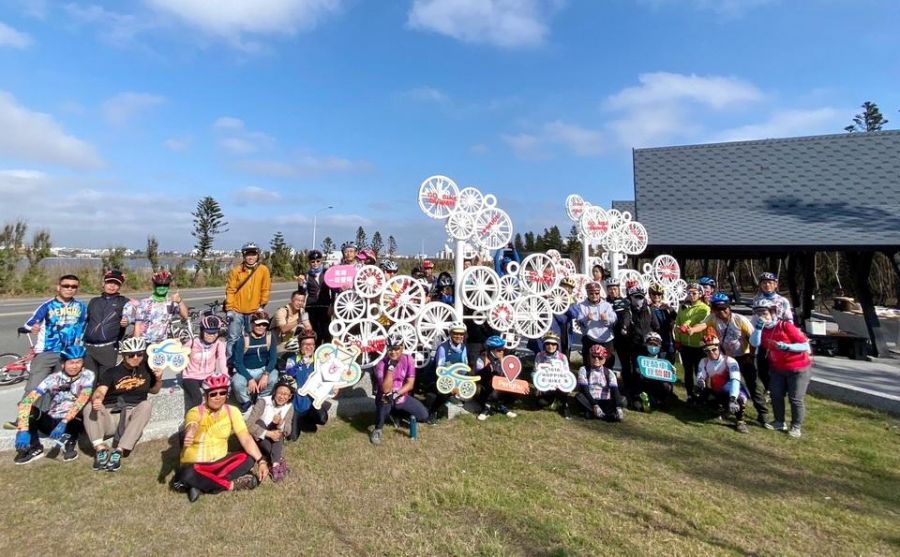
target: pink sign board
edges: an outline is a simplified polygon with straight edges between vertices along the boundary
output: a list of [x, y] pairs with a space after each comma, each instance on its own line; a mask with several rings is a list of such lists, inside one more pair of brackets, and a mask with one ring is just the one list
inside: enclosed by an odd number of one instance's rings
[[336, 289], [342, 289], [352, 288], [355, 275], [357, 271], [357, 267], [353, 265], [337, 265], [328, 268], [325, 273], [324, 281], [327, 286]]

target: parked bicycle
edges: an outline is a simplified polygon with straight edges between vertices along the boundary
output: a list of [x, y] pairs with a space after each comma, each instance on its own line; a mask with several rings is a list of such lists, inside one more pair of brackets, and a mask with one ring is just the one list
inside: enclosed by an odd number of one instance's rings
[[10, 385], [27, 380], [30, 374], [30, 365], [36, 354], [30, 329], [25, 327], [19, 327], [17, 330], [17, 336], [27, 335], [30, 347], [29, 351], [24, 356], [16, 353], [6, 353], [0, 354], [0, 385]]

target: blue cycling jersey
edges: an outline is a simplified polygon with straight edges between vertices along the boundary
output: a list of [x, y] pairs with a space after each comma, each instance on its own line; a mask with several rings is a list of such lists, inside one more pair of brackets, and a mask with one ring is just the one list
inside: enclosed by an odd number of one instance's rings
[[36, 324], [40, 324], [41, 328], [35, 346], [35, 352], [61, 352], [64, 348], [82, 342], [87, 316], [87, 305], [74, 299], [68, 302], [61, 301], [57, 298], [53, 298], [40, 305], [24, 325], [29, 328]]

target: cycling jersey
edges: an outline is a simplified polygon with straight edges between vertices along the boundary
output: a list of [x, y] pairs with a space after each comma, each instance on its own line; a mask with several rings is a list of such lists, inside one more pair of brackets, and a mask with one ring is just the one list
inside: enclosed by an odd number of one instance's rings
[[120, 325], [124, 310], [128, 307], [129, 299], [119, 294], [109, 295], [104, 293], [88, 302], [88, 310], [87, 323], [84, 335], [84, 340], [86, 344], [98, 345], [110, 343], [120, 340], [126, 330]]
[[703, 358], [698, 365], [698, 372], [696, 376], [697, 381], [705, 381], [709, 389], [716, 393], [726, 392], [731, 396], [737, 398], [741, 392], [741, 374], [739, 366], [736, 360], [728, 356], [720, 355], [719, 359], [713, 360], [707, 357]]
[[178, 313], [178, 304], [168, 298], [164, 301], [156, 301], [151, 297], [138, 301], [134, 307], [133, 312], [133, 321], [143, 323], [144, 327], [142, 337], [149, 343], [158, 343], [168, 338], [169, 326], [172, 316]]
[[87, 307], [84, 303], [74, 299], [68, 302], [64, 302], [54, 297], [40, 305], [25, 323], [26, 328], [30, 328], [39, 323], [41, 327], [34, 347], [36, 352], [61, 352], [64, 348], [81, 342], [84, 332], [87, 315]]
[[203, 405], [195, 407], [189, 410], [185, 418], [185, 428], [192, 425], [197, 425], [193, 443], [182, 451], [180, 460], [182, 464], [213, 462], [225, 456], [228, 452], [228, 441], [232, 434], [240, 434], [247, 431], [247, 427], [242, 415], [238, 409], [226, 404], [218, 412], [212, 412]]
[[578, 372], [577, 377], [577, 383], [582, 389], [586, 387], [590, 395], [593, 400], [610, 400], [618, 387], [617, 380], [615, 374], [610, 369], [605, 367], [588, 369], [581, 367]]
[[50, 407], [46, 412], [51, 418], [68, 422], [75, 418], [90, 398], [93, 390], [94, 375], [92, 371], [84, 369], [74, 380], [63, 371], [56, 372], [47, 377], [32, 391], [26, 394], [18, 405], [18, 413], [17, 426], [20, 431], [27, 431], [31, 409], [34, 403], [41, 397], [50, 397]]
[[705, 321], [707, 325], [713, 327], [721, 341], [721, 347], [726, 355], [736, 358], [750, 352], [749, 338], [753, 331], [753, 327], [748, 319], [742, 315], [733, 312], [728, 320], [720, 320], [715, 314], [711, 314]]
[[[793, 321], [793, 313], [790, 301], [786, 298], [775, 292], [768, 294], [759, 292], [753, 299], [752, 305], [754, 306], [763, 301], [774, 301], [776, 305], [776, 317], [780, 320]], [[756, 319], [754, 316], [754, 326]]]

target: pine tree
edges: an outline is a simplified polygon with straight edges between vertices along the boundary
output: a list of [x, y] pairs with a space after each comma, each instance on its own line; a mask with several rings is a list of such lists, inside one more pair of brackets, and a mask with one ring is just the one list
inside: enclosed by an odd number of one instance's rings
[[207, 259], [217, 236], [228, 231], [224, 215], [218, 202], [211, 195], [198, 200], [196, 210], [192, 213], [194, 226], [192, 234], [196, 239], [195, 248], [195, 258], [198, 263], [195, 273], [195, 278], [200, 270], [208, 267]]
[[337, 246], [334, 242], [330, 237], [331, 236], [326, 236], [322, 243], [322, 250], [326, 258], [334, 251], [335, 251]]
[[288, 280], [292, 279], [295, 275], [292, 263], [291, 248], [286, 242], [282, 233], [277, 231], [270, 242], [270, 251], [268, 259], [266, 263], [269, 268], [272, 275], [278, 277]]
[[535, 241], [535, 237], [534, 233], [529, 231], [525, 233], [524, 238], [524, 247], [526, 252], [532, 252], [536, 250]]
[[388, 254], [392, 259], [396, 255], [397, 251], [397, 243], [393, 235], [390, 235], [388, 239]]
[[372, 237], [371, 248], [375, 253], [376, 257], [379, 256], [384, 247], [382, 237], [379, 231], [376, 231]]
[[516, 233], [515, 237], [514, 238], [514, 247], [517, 251], [521, 253], [521, 252], [525, 251], [522, 236], [520, 233]]
[[159, 268], [159, 263], [158, 242], [154, 235], [149, 235], [147, 241], [146, 255], [151, 267], [151, 271], [155, 273]]
[[359, 250], [363, 249], [363, 248], [367, 247], [367, 237], [365, 231], [361, 225], [357, 230], [356, 235], [355, 242]]
[[883, 126], [888, 123], [888, 120], [884, 119], [879, 109], [876, 104], [870, 101], [865, 101], [861, 107], [865, 111], [858, 114], [853, 118], [854, 124], [848, 126], [843, 129], [849, 133], [862, 132], [881, 131]]

